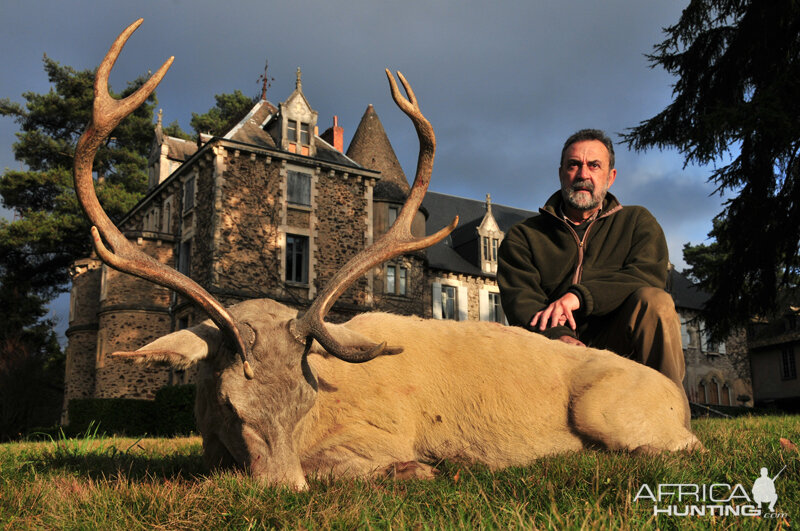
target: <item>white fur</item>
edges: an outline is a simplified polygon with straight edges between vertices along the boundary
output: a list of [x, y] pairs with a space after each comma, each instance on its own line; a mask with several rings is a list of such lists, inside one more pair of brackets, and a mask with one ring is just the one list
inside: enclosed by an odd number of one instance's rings
[[[430, 465], [445, 459], [485, 464], [494, 469], [530, 463], [538, 457], [588, 448], [653, 452], [702, 448], [690, 430], [688, 402], [682, 389], [660, 373], [610, 352], [573, 346], [516, 328], [493, 323], [428, 320], [378, 313], [363, 314], [342, 325], [330, 325], [331, 332], [342, 344], [357, 345], [385, 342], [404, 351], [355, 365], [332, 357], [315, 344], [307, 358], [287, 327], [295, 311], [268, 299], [240, 303], [230, 309], [237, 321], [250, 327], [254, 336], [249, 362], [255, 371], [255, 379], [245, 380], [240, 360], [220, 338], [219, 330], [205, 322], [188, 331], [213, 347], [199, 347], [196, 340], [186, 341], [186, 331], [171, 334], [138, 351], [146, 360], [149, 349], [159, 348], [153, 359], [181, 359], [181, 364], [200, 360], [196, 413], [209, 465], [240, 465], [268, 483], [307, 488], [305, 475], [365, 475], [391, 471], [421, 478], [433, 475]], [[174, 358], [162, 354], [167, 348], [175, 349]]]

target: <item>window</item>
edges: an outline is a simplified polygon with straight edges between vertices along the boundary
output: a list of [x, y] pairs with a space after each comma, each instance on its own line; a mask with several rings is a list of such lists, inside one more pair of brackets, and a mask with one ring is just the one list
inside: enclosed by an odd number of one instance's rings
[[719, 344], [711, 341], [710, 333], [705, 329], [705, 325], [701, 321], [699, 331], [701, 346], [701, 350], [707, 354], [711, 355], [718, 354], [724, 354], [726, 351], [724, 342]]
[[396, 266], [387, 266], [386, 271], [386, 292], [391, 294], [395, 294], [396, 284]]
[[398, 282], [398, 286], [397, 295], [406, 295], [407, 289], [407, 275], [408, 271], [406, 268], [400, 267], [399, 270]]
[[311, 186], [311, 175], [308, 173], [290, 170], [287, 172], [288, 178], [287, 187], [288, 203], [310, 206]]
[[195, 177], [190, 177], [184, 184], [184, 198], [183, 196], [184, 206], [183, 211], [187, 212], [194, 207], [195, 197]]
[[387, 230], [393, 225], [399, 213], [400, 207], [396, 206], [388, 206]]
[[441, 311], [442, 319], [451, 319], [456, 320], [456, 290], [455, 286], [441, 285]]
[[308, 237], [296, 235], [287, 234], [286, 239], [286, 281], [304, 284], [308, 283]]
[[287, 122], [287, 140], [294, 143], [299, 141], [300, 144], [306, 145], [310, 145], [310, 133], [311, 129], [309, 123], [299, 122], [296, 120], [289, 119]]
[[191, 271], [191, 267], [192, 247], [191, 240], [187, 240], [180, 243], [178, 262], [178, 271], [183, 274], [189, 276]]
[[162, 231], [165, 232], [171, 232], [170, 224], [171, 226], [171, 203], [167, 202], [164, 208], [164, 223]]
[[386, 282], [385, 293], [405, 296], [407, 292], [407, 287], [408, 269], [399, 265], [390, 264], [386, 266]]
[[795, 354], [793, 346], [788, 345], [783, 348], [782, 353], [781, 376], [783, 380], [797, 379]]
[[503, 313], [501, 305], [500, 294], [493, 292], [488, 292], [488, 320], [493, 322], [504, 323], [504, 318]]
[[497, 260], [497, 254], [499, 243], [499, 239], [482, 236], [483, 257], [485, 261], [496, 262]]
[[683, 348], [687, 348], [690, 346], [691, 340], [688, 328], [688, 322], [686, 318], [682, 317], [680, 318], [681, 334], [681, 339]]

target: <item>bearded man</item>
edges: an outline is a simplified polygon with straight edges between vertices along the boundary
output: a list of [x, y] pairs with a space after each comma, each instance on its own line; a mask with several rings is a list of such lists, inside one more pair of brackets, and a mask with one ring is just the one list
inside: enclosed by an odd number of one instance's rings
[[665, 290], [668, 273], [668, 251], [663, 231], [653, 216], [642, 206], [622, 206], [608, 190], [616, 178], [613, 143], [601, 130], [583, 129], [568, 138], [562, 150], [559, 172], [561, 190], [552, 195], [536, 216], [515, 225], [504, 238], [499, 251], [497, 276], [504, 310], [510, 323], [571, 344], [606, 349], [636, 360], [661, 372], [681, 386], [685, 371], [679, 320], [671, 297]]

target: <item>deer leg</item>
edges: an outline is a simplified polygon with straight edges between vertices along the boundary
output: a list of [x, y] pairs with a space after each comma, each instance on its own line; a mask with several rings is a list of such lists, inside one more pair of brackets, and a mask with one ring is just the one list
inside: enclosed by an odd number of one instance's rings
[[686, 418], [688, 404], [682, 389], [662, 375], [644, 366], [639, 370], [631, 370], [627, 367], [612, 366], [597, 370], [588, 367], [574, 387], [570, 413], [571, 426], [577, 433], [592, 442], [598, 442], [610, 450], [625, 450], [648, 454], [664, 451], [672, 451], [701, 449], [702, 445], [687, 427]]
[[437, 469], [429, 465], [416, 461], [407, 461], [403, 462], [397, 462], [377, 470], [376, 475], [389, 477], [402, 480], [409, 479], [434, 479], [439, 472]]

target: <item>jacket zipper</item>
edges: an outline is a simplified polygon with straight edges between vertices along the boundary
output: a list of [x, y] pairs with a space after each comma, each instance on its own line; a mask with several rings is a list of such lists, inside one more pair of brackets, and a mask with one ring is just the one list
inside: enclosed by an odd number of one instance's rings
[[573, 236], [578, 247], [578, 260], [573, 277], [572, 284], [579, 284], [582, 278], [583, 263], [584, 257], [584, 246], [589, 233], [592, 227], [598, 220], [609, 216], [622, 208], [621, 204], [594, 219], [587, 227], [582, 239], [578, 237], [577, 233], [570, 225], [567, 221], [548, 211], [544, 210], [566, 225], [568, 229]]

